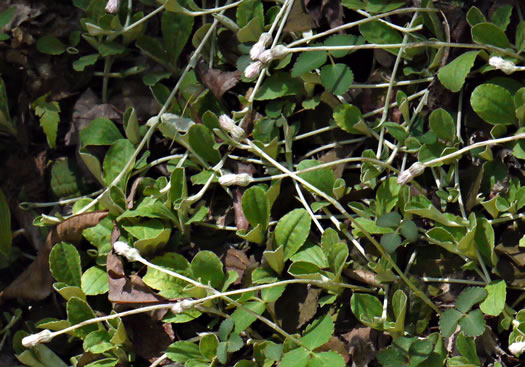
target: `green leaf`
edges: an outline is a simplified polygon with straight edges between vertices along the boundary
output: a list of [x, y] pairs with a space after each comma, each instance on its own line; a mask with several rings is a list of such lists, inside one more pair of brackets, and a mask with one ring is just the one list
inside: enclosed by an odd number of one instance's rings
[[66, 197], [77, 196], [86, 191], [87, 186], [78, 167], [75, 162], [75, 160], [66, 158], [57, 160], [53, 165], [51, 171], [51, 178], [50, 185], [52, 190], [56, 197], [62, 198]]
[[326, 256], [321, 247], [309, 241], [305, 246], [302, 247], [300, 251], [293, 255], [290, 259], [293, 262], [297, 262], [299, 261], [304, 262], [308, 262], [316, 265], [321, 269], [327, 268], [329, 265], [328, 260]]
[[50, 35], [46, 35], [39, 38], [36, 43], [37, 50], [42, 53], [50, 55], [59, 55], [65, 52], [66, 46], [59, 39], [54, 36]]
[[159, 200], [153, 197], [147, 197], [133, 210], [127, 210], [116, 219], [119, 223], [122, 219], [128, 218], [145, 217], [149, 218], [166, 219], [171, 221], [177, 224], [178, 220], [174, 213], [163, 203]]
[[[187, 283], [155, 269], [148, 267], [146, 273], [142, 279], [146, 284], [152, 288], [160, 291], [160, 294], [168, 298], [174, 298], [183, 297], [186, 295], [183, 290]], [[190, 263], [181, 255], [173, 252], [169, 252], [151, 259], [152, 263], [185, 276], [191, 276], [191, 270]]]
[[116, 141], [123, 138], [122, 134], [111, 120], [104, 118], [98, 118], [91, 121], [89, 125], [85, 128], [81, 130], [79, 134], [81, 146], [85, 147], [89, 145], [111, 145]]
[[505, 31], [510, 22], [510, 20], [512, 13], [513, 8], [511, 5], [507, 4], [505, 5], [499, 6], [493, 14], [491, 18], [491, 23], [495, 24], [497, 26], [503, 31]]
[[215, 141], [213, 133], [205, 126], [201, 124], [196, 124], [191, 126], [188, 132], [188, 137], [190, 146], [199, 156], [208, 162], [212, 164], [216, 164], [220, 161], [221, 157], [217, 149], [214, 148]]
[[0, 255], [5, 257], [7, 259], [11, 251], [12, 241], [11, 223], [11, 219], [10, 210], [8, 204], [7, 199], [2, 190], [0, 188]]
[[264, 29], [263, 18], [259, 17], [254, 17], [243, 27], [237, 31], [237, 38], [239, 42], [244, 43], [251, 42], [257, 42]]
[[[355, 35], [345, 34], [337, 34], [330, 37], [325, 40], [324, 45], [329, 47], [332, 46], [345, 46], [361, 44], [364, 42], [364, 39]], [[348, 50], [342, 50], [338, 51], [329, 51], [330, 55], [335, 58], [340, 58], [345, 56], [351, 52]]]
[[80, 256], [75, 246], [64, 242], [60, 242], [53, 247], [49, 256], [49, 260], [50, 270], [54, 277], [58, 282], [62, 282], [72, 286], [81, 286], [81, 275]]
[[455, 140], [456, 132], [455, 124], [450, 113], [443, 109], [440, 108], [433, 111], [430, 115], [429, 120], [430, 126], [433, 132], [441, 139], [445, 141], [453, 142]]
[[400, 233], [410, 242], [414, 242], [417, 240], [418, 234], [418, 228], [416, 224], [411, 220], [404, 220], [400, 228]]
[[245, 27], [251, 20], [255, 18], [259, 18], [261, 22], [264, 17], [264, 11], [262, 2], [259, 0], [248, 0], [241, 3], [237, 8], [236, 16], [238, 27]]
[[473, 26], [471, 30], [472, 38], [475, 43], [482, 44], [486, 44], [491, 45], [502, 48], [510, 48], [511, 45], [508, 39], [503, 30], [496, 25], [491, 23], [480, 23]]
[[312, 353], [312, 358], [309, 364], [309, 367], [343, 367], [346, 365], [343, 357], [338, 353], [334, 351], [328, 351], [326, 352], [316, 353]]
[[107, 254], [111, 249], [111, 245], [110, 241], [113, 228], [113, 220], [109, 218], [105, 218], [95, 226], [90, 228], [85, 229], [82, 233], [85, 238], [94, 246], [98, 249], [98, 254], [101, 255]]
[[382, 236], [380, 242], [384, 249], [389, 253], [393, 253], [401, 244], [402, 240], [399, 234], [395, 232], [391, 233], [388, 233]]
[[451, 336], [455, 331], [457, 327], [458, 322], [463, 315], [461, 312], [455, 309], [449, 309], [441, 315], [439, 324], [440, 328], [440, 332], [443, 337], [447, 338]]
[[[299, 174], [299, 176], [309, 183], [325, 193], [332, 196], [332, 190], [334, 186], [335, 180], [335, 174], [331, 168], [323, 168], [308, 172]], [[302, 160], [297, 166], [296, 170], [299, 171], [318, 166], [322, 164], [322, 163], [316, 160]]]
[[283, 246], [284, 250], [284, 259], [287, 260], [296, 253], [306, 240], [310, 232], [311, 221], [310, 217], [305, 209], [295, 209], [280, 219], [275, 229], [275, 241], [277, 247]]
[[[67, 311], [67, 318], [70, 324], [71, 325], [75, 325], [84, 321], [89, 320], [95, 318], [95, 314], [87, 302], [76, 297], [73, 297], [68, 300], [66, 307]], [[85, 338], [88, 334], [100, 329], [100, 323], [95, 323], [78, 328], [74, 331], [77, 336], [81, 338]]]
[[496, 255], [494, 250], [495, 244], [495, 237], [494, 230], [491, 223], [487, 219], [483, 217], [479, 217], [477, 220], [477, 225], [474, 239], [476, 246], [480, 253], [485, 259], [485, 261], [493, 266], [496, 266], [498, 259]]
[[124, 122], [124, 127], [126, 136], [134, 145], [139, 144], [141, 139], [141, 135], [139, 129], [139, 124], [137, 115], [136, 111], [133, 107], [129, 107], [126, 111], [123, 118]]
[[294, 64], [292, 71], [292, 77], [297, 77], [309, 72], [325, 64], [327, 57], [327, 51], [311, 51], [301, 53]]
[[124, 53], [126, 49], [126, 46], [120, 43], [114, 42], [103, 42], [98, 46], [98, 50], [101, 56], [104, 57], [120, 55]]
[[[363, 36], [369, 43], [382, 44], [398, 44], [402, 43], [402, 37], [400, 33], [382, 22], [376, 21], [364, 23], [359, 26], [359, 31]], [[399, 49], [387, 49], [386, 51], [397, 55]]]
[[138, 223], [122, 224], [123, 228], [134, 237], [138, 239], [134, 243], [134, 247], [138, 249], [140, 253], [146, 256], [157, 251], [165, 245], [169, 238], [171, 233], [171, 226], [169, 226], [157, 219], [150, 219]]
[[16, 8], [15, 6], [11, 6], [11, 7], [0, 13], [0, 28], [4, 27], [12, 18], [15, 13]]
[[365, 325], [373, 327], [375, 324], [375, 319], [381, 317], [383, 309], [382, 305], [378, 298], [370, 294], [366, 294], [354, 293], [351, 298], [351, 307], [352, 311], [358, 320], [359, 320]]
[[[165, 72], [151, 72], [145, 73], [142, 79], [143, 83], [148, 86], [153, 86], [162, 80], [167, 79], [173, 75], [169, 72], [163, 71]], [[163, 114], [161, 118], [165, 116], [167, 114]], [[160, 125], [159, 128], [160, 130]]]
[[405, 213], [415, 214], [435, 221], [444, 225], [453, 227], [457, 227], [461, 226], [461, 222], [442, 213], [438, 209], [434, 207], [429, 199], [422, 195], [418, 195], [405, 205]]
[[164, 64], [169, 64], [169, 58], [168, 53], [160, 39], [144, 35], [135, 41], [136, 46], [141, 50], [148, 56], [159, 63]]
[[507, 292], [506, 291], [506, 283], [503, 279], [499, 281], [495, 281], [485, 286], [485, 288], [488, 294], [485, 300], [480, 304], [480, 308], [483, 313], [489, 315], [494, 316], [498, 316], [503, 310], [505, 306]]
[[[16, 356], [18, 360], [28, 366], [33, 367], [67, 367], [68, 365], [63, 362], [61, 358], [54, 353], [51, 349], [44, 345], [38, 344], [32, 348], [24, 351]], [[21, 344], [19, 348], [23, 348]]]
[[219, 341], [216, 335], [214, 334], [207, 334], [202, 337], [199, 343], [199, 350], [201, 354], [209, 360], [211, 361], [216, 355], [217, 348], [219, 343]]
[[263, 244], [264, 243], [265, 235], [265, 231], [263, 231], [262, 226], [261, 224], [257, 224], [252, 230], [246, 233], [246, 231], [242, 230], [237, 230], [236, 235], [247, 241], [259, 244]]
[[274, 100], [278, 98], [290, 95], [295, 95], [300, 93], [303, 89], [303, 84], [300, 80], [296, 78], [292, 78], [289, 73], [283, 72], [275, 73], [264, 81], [255, 98], [255, 100]]
[[481, 365], [476, 349], [476, 343], [474, 339], [470, 337], [466, 337], [463, 333], [459, 333], [457, 337], [456, 345], [459, 352], [463, 356], [473, 364], [477, 366]]
[[191, 263], [191, 268], [195, 278], [200, 278], [202, 283], [206, 285], [209, 284], [216, 289], [220, 289], [224, 281], [225, 277], [222, 264], [219, 258], [213, 252], [209, 251], [199, 251], [193, 259]]
[[395, 212], [391, 212], [383, 215], [378, 218], [376, 222], [377, 225], [382, 227], [397, 228], [401, 222], [402, 217], [399, 213]]
[[393, 344], [378, 353], [377, 358], [383, 367], [413, 367], [422, 366], [424, 361], [431, 355], [433, 348], [433, 344], [431, 340], [419, 340], [415, 337], [410, 338], [406, 337], [401, 337], [394, 340]]
[[477, 310], [472, 311], [460, 319], [459, 323], [462, 331], [466, 336], [475, 337], [482, 335], [485, 330], [486, 325], [483, 314], [480, 309], [475, 309]]
[[107, 272], [103, 269], [97, 266], [93, 266], [82, 274], [81, 281], [81, 287], [83, 292], [87, 295], [95, 295], [104, 294], [108, 291], [109, 287], [108, 282], [108, 276]]
[[441, 83], [448, 89], [453, 92], [459, 92], [463, 86], [466, 78], [473, 66], [476, 58], [480, 51], [470, 51], [465, 53], [464, 53], [445, 66], [440, 69], [438, 73], [438, 77]]
[[[114, 142], [104, 157], [103, 166], [103, 170], [104, 180], [107, 186], [111, 186], [116, 177], [121, 173], [130, 159], [132, 158], [135, 148], [129, 140], [125, 139], [121, 139]], [[129, 173], [133, 169], [134, 163], [134, 159], [128, 171], [116, 185], [124, 192], [126, 191], [127, 182]]]
[[516, 38], [515, 36], [516, 44], [516, 48], [518, 51], [518, 53], [522, 53], [525, 48], [525, 22], [523, 19], [518, 25], [516, 31]]
[[364, 124], [362, 114], [359, 108], [351, 104], [345, 104], [347, 103], [337, 105], [333, 112], [333, 117], [337, 124], [341, 129], [350, 133], [357, 134], [363, 134], [363, 131], [359, 130], [356, 128], [358, 124], [362, 124], [366, 127]]
[[381, 183], [376, 193], [376, 215], [380, 216], [391, 211], [397, 204], [399, 200], [399, 195], [401, 191], [401, 185], [398, 184], [396, 178], [391, 177], [382, 183]]
[[87, 66], [95, 65], [95, 64], [98, 60], [99, 55], [97, 54], [92, 54], [84, 56], [83, 56], [73, 62], [73, 69], [80, 72], [84, 71]]
[[322, 85], [331, 93], [335, 95], [341, 95], [347, 92], [351, 86], [353, 82], [354, 78], [352, 70], [348, 66], [344, 64], [334, 64], [336, 65], [329, 64], [321, 68], [321, 72], [320, 76]]
[[516, 121], [515, 111], [513, 99], [511, 93], [506, 89], [500, 86], [493, 84], [485, 83], [475, 88], [471, 95], [471, 104], [474, 111], [485, 121], [490, 124], [496, 125], [500, 124], [507, 125], [515, 123]]
[[256, 301], [253, 301], [243, 304], [243, 308], [238, 308], [233, 312], [231, 316], [235, 324], [234, 332], [239, 333], [243, 331], [251, 325], [257, 318], [254, 314], [248, 311], [249, 310], [253, 312], [258, 315], [260, 315], [265, 311], [266, 307], [263, 302]]
[[280, 275], [282, 272], [284, 268], [284, 253], [283, 246], [278, 246], [278, 248], [273, 251], [267, 250], [263, 252], [263, 254], [268, 264], [273, 271]]
[[279, 286], [272, 287], [270, 288], [266, 288], [261, 290], [261, 296], [262, 300], [266, 303], [274, 302], [278, 300], [284, 292], [286, 288], [286, 285], [281, 285]]
[[270, 204], [265, 191], [261, 188], [257, 186], [253, 186], [245, 191], [242, 197], [242, 208], [246, 218], [252, 227], [256, 227], [258, 223], [261, 224], [262, 230], [265, 231], [268, 225], [270, 217]]
[[292, 350], [284, 354], [283, 358], [279, 364], [280, 367], [306, 367], [309, 361], [310, 357], [310, 352], [306, 349], [301, 347]]
[[298, 261], [294, 261], [290, 266], [288, 270], [289, 274], [296, 278], [307, 279], [321, 279], [320, 274], [321, 269], [317, 264], [310, 262]]
[[111, 343], [111, 337], [109, 333], [105, 330], [98, 330], [88, 334], [85, 338], [83, 343], [83, 347], [84, 351], [89, 352], [96, 354], [103, 353], [116, 347]]
[[469, 287], [462, 291], [460, 295], [457, 298], [455, 307], [460, 311], [464, 313], [468, 312], [475, 304], [480, 302], [484, 300], [487, 296], [487, 292], [484, 288], [478, 287]]
[[307, 328], [302, 338], [301, 337], [301, 341], [306, 348], [313, 350], [319, 347], [328, 342], [334, 331], [334, 323], [329, 315], [327, 314], [311, 323]]
[[475, 26], [476, 24], [485, 23], [486, 19], [482, 12], [477, 7], [473, 6], [468, 10], [466, 17], [467, 21], [471, 27]]
[[58, 128], [58, 124], [60, 121], [59, 112], [61, 111], [58, 102], [54, 101], [50, 102], [46, 102], [47, 94], [40, 97], [32, 103], [32, 108], [34, 109], [35, 113], [40, 119], [40, 125], [43, 129], [47, 139], [48, 145], [52, 148], [56, 148], [56, 139]]
[[187, 341], [178, 341], [168, 346], [165, 352], [168, 358], [175, 362], [181, 363], [183, 364], [192, 359], [203, 359], [198, 345], [194, 343]]
[[195, 17], [183, 14], [171, 12], [163, 12], [161, 25], [163, 41], [169, 57], [169, 59], [172, 65], [176, 65], [176, 64], [181, 53], [192, 33], [194, 18]]

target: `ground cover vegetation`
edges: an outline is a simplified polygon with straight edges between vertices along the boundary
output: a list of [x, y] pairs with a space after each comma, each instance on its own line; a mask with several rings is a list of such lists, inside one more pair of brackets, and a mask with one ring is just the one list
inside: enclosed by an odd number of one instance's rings
[[0, 366], [60, 367], [161, 366], [309, 367], [376, 366], [518, 366], [525, 347], [525, 261], [523, 161], [525, 157], [525, 53], [524, 3], [519, 1], [299, 0], [80, 0], [48, 2], [9, 0], [0, 5], [0, 147], [2, 153], [0, 203]]

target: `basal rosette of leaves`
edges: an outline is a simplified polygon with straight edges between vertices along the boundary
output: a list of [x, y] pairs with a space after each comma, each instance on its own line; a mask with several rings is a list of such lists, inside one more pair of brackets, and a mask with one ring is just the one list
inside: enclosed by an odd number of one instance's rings
[[[212, 3], [187, 0], [120, 2], [116, 12], [108, 12], [104, 0], [72, 1], [80, 15], [77, 33], [68, 39], [47, 33], [35, 41], [37, 51], [52, 58], [70, 57], [73, 72], [96, 85], [103, 105], [118, 93], [119, 80], [139, 83], [155, 102], [155, 114], [144, 114], [139, 104], [127, 103], [120, 119], [105, 115], [90, 119], [79, 131], [75, 156], [53, 160], [48, 190], [71, 210], [58, 215], [45, 212], [34, 220], [42, 228], [104, 211], [108, 216], [82, 230], [62, 225], [75, 236], [60, 235], [37, 260], [40, 270], [12, 284], [35, 285], [34, 276], [50, 273], [61, 313], [13, 327], [21, 312], [12, 306], [0, 333], [7, 335], [19, 362], [27, 366], [157, 366], [170, 362], [186, 366], [266, 366], [303, 367], [359, 365], [430, 366], [511, 365], [522, 352], [518, 347], [525, 335], [522, 307], [524, 234], [521, 221], [525, 204], [521, 162], [525, 157], [525, 87], [523, 81], [525, 29], [523, 4], [465, 8], [437, 8], [438, 4], [425, 0], [416, 8], [406, 1], [346, 0], [328, 2], [243, 0]], [[44, 94], [30, 104], [51, 150], [63, 144], [60, 127], [67, 122], [65, 106]], [[11, 231], [11, 212], [0, 190], [0, 255], [8, 266], [17, 262]], [[6, 88], [0, 83], [0, 129], [13, 131]], [[5, 292], [0, 297], [13, 306], [17, 296], [34, 301], [43, 299]], [[451, 33], [450, 23], [464, 23], [463, 34]], [[0, 12], [0, 25], [12, 15]], [[39, 207], [34, 203], [24, 203], [25, 208]]]

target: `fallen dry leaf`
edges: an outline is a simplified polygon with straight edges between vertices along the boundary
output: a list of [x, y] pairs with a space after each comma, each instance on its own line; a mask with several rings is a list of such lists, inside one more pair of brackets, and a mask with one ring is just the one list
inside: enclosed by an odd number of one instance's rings
[[139, 276], [131, 276], [129, 279], [125, 274], [123, 264], [120, 258], [111, 251], [107, 256], [107, 260], [106, 264], [109, 281], [109, 289], [108, 298], [110, 302], [120, 304], [132, 304], [139, 306], [142, 304], [147, 304], [163, 302], [168, 302], [167, 299], [153, 292], [153, 290], [146, 285]]
[[241, 284], [243, 276], [245, 272], [246, 268], [253, 264], [254, 264], [254, 259], [250, 260], [244, 252], [240, 250], [233, 248], [229, 248], [226, 253], [225, 260], [225, 266], [227, 271], [232, 270], [237, 271], [238, 277], [234, 283], [232, 283], [236, 285]]
[[53, 280], [52, 276], [49, 269], [49, 255], [53, 246], [57, 243], [62, 241], [76, 243], [80, 241], [82, 237], [82, 231], [97, 224], [109, 214], [105, 211], [94, 212], [86, 213], [71, 217], [54, 227], [48, 235], [44, 247], [40, 249], [36, 258], [4, 291], [0, 292], [0, 304], [4, 299], [16, 298], [20, 298], [28, 300], [41, 300], [47, 297], [51, 293]]
[[175, 335], [172, 327], [170, 323], [163, 323], [160, 321], [153, 321], [151, 318], [144, 314], [138, 314], [129, 316], [123, 319], [126, 329], [133, 343], [134, 349], [138, 355], [151, 363], [157, 359], [175, 339]]
[[216, 69], [208, 68], [205, 61], [202, 59], [197, 63], [196, 72], [198, 77], [202, 82], [213, 94], [221, 102], [224, 94], [238, 83], [241, 77], [241, 71], [223, 71]]
[[303, 32], [311, 30], [317, 27], [316, 23], [313, 17], [306, 10], [304, 5], [304, 1], [295, 1], [292, 6], [292, 8], [288, 17], [287, 22], [284, 28], [284, 31], [289, 32]]

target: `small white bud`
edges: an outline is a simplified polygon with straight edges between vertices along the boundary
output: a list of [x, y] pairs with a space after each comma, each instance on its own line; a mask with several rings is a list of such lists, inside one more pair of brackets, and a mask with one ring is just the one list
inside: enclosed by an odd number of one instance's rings
[[115, 252], [119, 255], [124, 256], [127, 260], [132, 261], [137, 261], [141, 259], [142, 257], [137, 249], [135, 248], [130, 247], [127, 243], [121, 241], [117, 241], [113, 244], [113, 248]]
[[228, 116], [224, 114], [219, 117], [219, 121], [221, 128], [225, 131], [230, 134], [230, 135], [234, 140], [239, 141], [245, 137], [245, 132], [241, 127], [237, 126], [233, 120]]
[[525, 351], [525, 341], [519, 341], [521, 342], [516, 342], [512, 343], [509, 347], [509, 350], [512, 354], [517, 356]]
[[266, 51], [265, 51], [260, 54], [258, 59], [263, 63], [268, 63], [273, 60], [277, 59], [281, 59], [290, 53], [290, 49], [287, 47], [283, 45], [278, 45]]
[[399, 175], [397, 181], [398, 184], [403, 185], [409, 182], [416, 177], [423, 173], [426, 167], [423, 163], [417, 162], [416, 162], [407, 170], [402, 171]]
[[514, 319], [513, 318], [512, 323], [515, 328], [518, 328], [520, 326], [520, 322], [518, 320]]
[[242, 174], [228, 174], [224, 175], [219, 178], [219, 183], [223, 186], [230, 186], [234, 185], [241, 186], [246, 186], [250, 184], [253, 180], [253, 179], [249, 174], [245, 173], [240, 173]]
[[516, 66], [513, 62], [505, 60], [503, 58], [496, 56], [494, 56], [489, 59], [489, 64], [495, 68], [502, 71], [507, 74], [511, 74], [517, 70]]
[[22, 345], [27, 348], [31, 348], [38, 344], [45, 343], [49, 342], [52, 338], [52, 332], [49, 330], [45, 329], [38, 333], [27, 336], [22, 339]]
[[118, 12], [120, 0], [108, 0], [108, 1], [105, 8], [106, 12], [113, 14]]
[[268, 33], [262, 33], [258, 41], [254, 44], [250, 50], [250, 57], [253, 61], [257, 60], [261, 53], [266, 50], [266, 47], [269, 46], [272, 40], [272, 36]]
[[254, 78], [258, 76], [262, 68], [262, 64], [260, 61], [256, 61], [252, 63], [244, 70], [244, 76], [249, 79], [250, 79]]
[[191, 308], [192, 308], [194, 303], [192, 299], [185, 299], [176, 303], [171, 307], [171, 311], [175, 314], [179, 314]]

